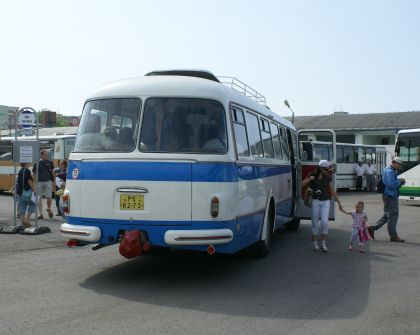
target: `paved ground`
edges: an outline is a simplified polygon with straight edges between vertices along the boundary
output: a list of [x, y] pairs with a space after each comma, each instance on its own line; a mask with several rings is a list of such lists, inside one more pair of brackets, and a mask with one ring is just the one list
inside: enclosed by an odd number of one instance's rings
[[[330, 224], [329, 254], [311, 252], [309, 240], [310, 231], [309, 222], [304, 222], [298, 232], [282, 232], [276, 236], [271, 254], [262, 260], [245, 255], [226, 256], [179, 252], [158, 252], [129, 261], [119, 256], [116, 245], [93, 252], [89, 247], [67, 249], [58, 234], [60, 219], [40, 221], [52, 229], [52, 233], [36, 236], [0, 235], [0, 334], [236, 334], [420, 334], [420, 238], [419, 207], [401, 205], [400, 235], [407, 239], [407, 243], [393, 243], [388, 241], [385, 228], [377, 232], [377, 240], [368, 242], [366, 254], [346, 251], [346, 246], [350, 233], [350, 221], [347, 215], [339, 213], [336, 221]], [[371, 222], [380, 215], [382, 206], [378, 194], [350, 193], [339, 194], [346, 209], [351, 209], [357, 200], [364, 198]], [[11, 220], [12, 197], [0, 195], [1, 225]]]
[[[0, 234], [0, 252], [10, 252], [47, 248], [51, 248], [63, 245], [63, 241], [59, 235], [59, 227], [64, 220], [60, 217], [55, 215], [57, 213], [54, 201], [52, 208], [54, 214], [53, 219], [38, 220], [38, 226], [46, 226], [51, 229], [52, 233], [33, 236], [13, 235], [4, 235]], [[0, 193], [0, 226], [12, 225], [14, 224], [13, 211], [13, 197], [7, 193]], [[43, 207], [44, 211], [44, 217], [48, 218], [46, 211], [46, 200], [45, 198]], [[16, 218], [18, 226], [21, 222], [20, 219]], [[31, 224], [35, 224], [33, 214]], [[23, 239], [25, 243], [20, 243]]]

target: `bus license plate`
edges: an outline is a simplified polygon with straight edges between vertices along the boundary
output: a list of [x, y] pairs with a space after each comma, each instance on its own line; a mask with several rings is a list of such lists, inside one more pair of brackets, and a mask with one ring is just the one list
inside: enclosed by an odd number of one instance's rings
[[128, 194], [121, 194], [120, 197], [120, 210], [144, 210], [144, 195]]

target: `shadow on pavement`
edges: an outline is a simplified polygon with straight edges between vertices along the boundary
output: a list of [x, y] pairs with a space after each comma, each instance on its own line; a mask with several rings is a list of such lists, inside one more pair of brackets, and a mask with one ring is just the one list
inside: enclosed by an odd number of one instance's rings
[[336, 229], [330, 229], [328, 246], [331, 252], [327, 254], [311, 251], [309, 242], [310, 230], [309, 225], [302, 225], [299, 232], [283, 232], [275, 238], [270, 255], [263, 259], [254, 258], [248, 255], [237, 255], [231, 256], [219, 255], [209, 256], [205, 254], [174, 251], [154, 253], [129, 261], [122, 260], [121, 264], [107, 269], [88, 278], [81, 286], [95, 292], [142, 303], [239, 316], [297, 319], [320, 319], [351, 318], [361, 314], [366, 307], [370, 280], [370, 257], [381, 257], [381, 254], [362, 254], [356, 251], [348, 252], [346, 249], [349, 233]]

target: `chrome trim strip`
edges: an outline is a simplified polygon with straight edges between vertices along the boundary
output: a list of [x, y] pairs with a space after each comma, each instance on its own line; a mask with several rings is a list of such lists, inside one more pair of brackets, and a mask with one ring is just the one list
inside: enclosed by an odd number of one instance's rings
[[88, 226], [74, 225], [63, 223], [60, 227], [61, 236], [67, 239], [72, 239], [81, 241], [92, 242], [96, 242], [100, 240], [101, 235], [101, 231], [99, 227], [93, 226]]
[[73, 234], [87, 236], [91, 235], [91, 233], [89, 232], [83, 231], [79, 231], [68, 229], [64, 229], [60, 228], [60, 232], [64, 234]]
[[169, 245], [194, 245], [225, 244], [231, 242], [233, 239], [233, 232], [229, 229], [209, 229], [205, 230], [169, 230], [165, 232], [164, 238], [165, 242]]
[[130, 193], [147, 193], [149, 192], [148, 189], [144, 188], [119, 188], [118, 187], [117, 192]]

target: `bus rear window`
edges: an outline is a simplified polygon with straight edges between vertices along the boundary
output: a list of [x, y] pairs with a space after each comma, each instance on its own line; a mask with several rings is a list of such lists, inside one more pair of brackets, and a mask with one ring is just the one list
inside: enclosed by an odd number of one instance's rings
[[145, 104], [140, 135], [140, 150], [144, 152], [190, 153], [212, 153], [219, 154], [226, 153], [227, 149], [227, 144], [225, 114], [223, 106], [218, 102], [206, 99], [182, 98], [149, 98]]
[[88, 101], [85, 105], [74, 149], [74, 151], [103, 152], [122, 152], [133, 151], [135, 147], [136, 130], [139, 119], [141, 103], [139, 99], [135, 98], [120, 98], [118, 99], [105, 99]]

